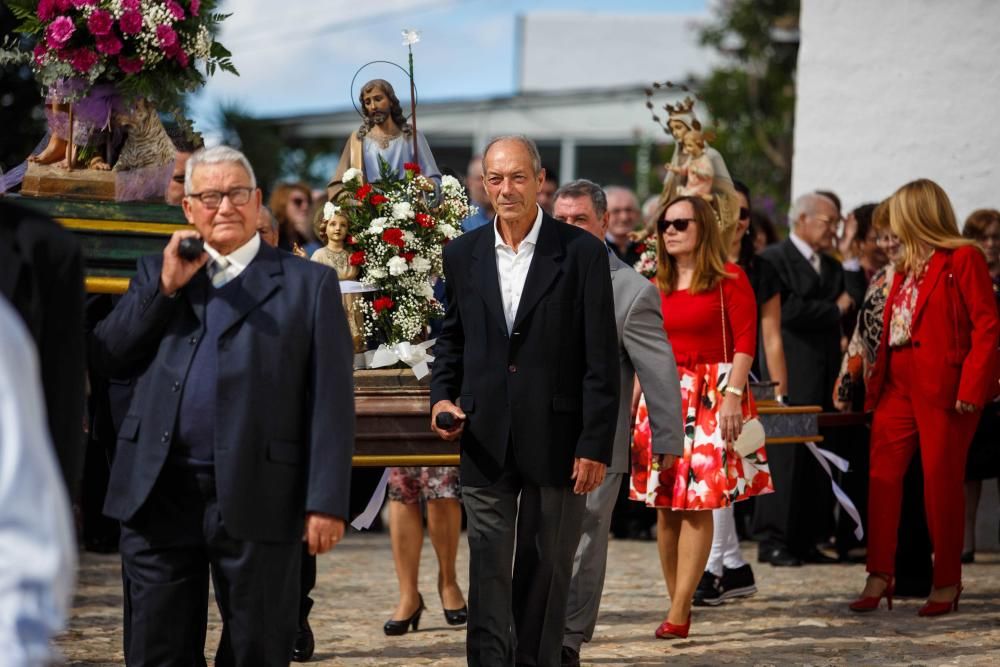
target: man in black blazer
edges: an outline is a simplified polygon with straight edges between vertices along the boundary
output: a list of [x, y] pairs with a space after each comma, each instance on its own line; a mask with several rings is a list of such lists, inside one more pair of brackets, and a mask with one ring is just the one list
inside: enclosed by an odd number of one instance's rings
[[[174, 232], [161, 257], [143, 257], [126, 295], [89, 337], [90, 361], [106, 376], [136, 377], [135, 394], [120, 429], [104, 512], [122, 521], [121, 548], [126, 586], [125, 603], [131, 620], [126, 648], [130, 665], [197, 663], [202, 652], [210, 570], [224, 626], [215, 664], [288, 664], [296, 632], [301, 541], [308, 541], [310, 553], [325, 553], [342, 537], [346, 520], [353, 439], [352, 347], [335, 272], [264, 245], [255, 231], [261, 195], [246, 157], [231, 148], [219, 147], [197, 152], [188, 162], [183, 207], [195, 231]], [[200, 235], [213, 251], [190, 261], [178, 254], [181, 239]]]
[[[484, 182], [497, 214], [496, 220], [449, 243], [443, 255], [448, 307], [437, 343], [431, 389], [432, 426], [445, 440], [461, 439], [461, 473], [470, 547], [470, 579], [467, 654], [469, 665], [559, 665], [573, 555], [579, 540], [586, 494], [599, 486], [611, 459], [619, 399], [618, 346], [607, 248], [590, 234], [545, 215], [535, 202], [545, 174], [533, 141], [517, 136], [494, 139], [484, 152]], [[453, 429], [436, 425], [437, 415], [450, 413], [457, 422]]]
[[[841, 317], [855, 304], [845, 289], [844, 272], [839, 262], [824, 253], [833, 247], [839, 216], [833, 201], [817, 192], [798, 197], [790, 212], [792, 231], [789, 239], [765, 249], [761, 254], [775, 268], [782, 282], [782, 336], [788, 368], [788, 403], [795, 405], [819, 405], [832, 410], [832, 390], [840, 365]], [[832, 499], [827, 478], [810, 452], [798, 445], [768, 446], [768, 459], [776, 493], [756, 499], [754, 529], [760, 541], [760, 559], [777, 566], [798, 565], [803, 561], [824, 562], [830, 560], [816, 549], [817, 532], [829, 524]]]
[[46, 215], [0, 199], [0, 293], [8, 299], [23, 319], [38, 348], [49, 430], [71, 502], [76, 498], [84, 457], [83, 415], [85, 382], [84, 295], [83, 261], [79, 245], [73, 234]]

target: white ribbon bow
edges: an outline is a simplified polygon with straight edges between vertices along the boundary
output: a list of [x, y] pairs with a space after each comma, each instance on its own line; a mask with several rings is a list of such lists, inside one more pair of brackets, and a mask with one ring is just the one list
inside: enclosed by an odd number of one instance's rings
[[407, 342], [400, 342], [390, 347], [385, 344], [380, 345], [377, 350], [365, 352], [366, 363], [368, 368], [377, 368], [394, 365], [400, 361], [410, 366], [415, 376], [419, 381], [429, 374], [428, 362], [433, 361], [434, 357], [427, 352], [435, 343], [437, 339], [432, 339], [416, 345]]
[[855, 523], [854, 534], [858, 540], [863, 539], [864, 533], [861, 516], [854, 503], [836, 482], [830, 467], [830, 463], [846, 474], [849, 468], [849, 462], [826, 449], [822, 449], [812, 442], [806, 442], [806, 446], [815, 457], [830, 479], [832, 488], [835, 498]]

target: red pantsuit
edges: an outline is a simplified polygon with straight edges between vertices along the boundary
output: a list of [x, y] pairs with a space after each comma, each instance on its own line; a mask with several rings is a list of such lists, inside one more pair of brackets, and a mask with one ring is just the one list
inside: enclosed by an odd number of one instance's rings
[[1000, 327], [985, 258], [977, 248], [969, 246], [953, 250], [937, 250], [932, 256], [925, 275], [919, 285], [908, 345], [890, 349], [889, 335], [892, 306], [904, 276], [897, 274], [885, 309], [882, 341], [868, 390], [867, 407], [875, 410], [872, 428], [869, 512], [868, 572], [893, 575], [902, 491], [902, 480], [912, 456], [919, 449], [924, 472], [924, 493], [928, 526], [934, 548], [934, 586], [938, 588], [959, 584], [961, 577], [960, 557], [964, 525], [964, 500], [963, 485], [967, 452], [981, 413], [961, 414], [954, 408], [957, 400], [980, 407], [996, 394], [995, 362]]

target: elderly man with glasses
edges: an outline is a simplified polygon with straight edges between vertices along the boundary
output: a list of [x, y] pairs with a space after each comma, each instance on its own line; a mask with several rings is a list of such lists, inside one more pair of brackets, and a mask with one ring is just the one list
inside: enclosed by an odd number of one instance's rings
[[[353, 435], [352, 347], [335, 272], [319, 264], [299, 261], [261, 242], [256, 226], [261, 199], [250, 164], [241, 153], [225, 146], [196, 152], [186, 166], [184, 214], [194, 229], [175, 232], [160, 257], [142, 257], [127, 294], [89, 338], [89, 359], [108, 376], [138, 376], [135, 394], [120, 429], [104, 512], [122, 522], [121, 550], [126, 584], [125, 603], [130, 619], [125, 641], [129, 664], [201, 664], [210, 573], [224, 624], [215, 664], [288, 664], [296, 634], [301, 541], [307, 542], [310, 553], [325, 553], [342, 538], [346, 518]], [[200, 236], [206, 251], [189, 260], [179, 252], [182, 239]]]

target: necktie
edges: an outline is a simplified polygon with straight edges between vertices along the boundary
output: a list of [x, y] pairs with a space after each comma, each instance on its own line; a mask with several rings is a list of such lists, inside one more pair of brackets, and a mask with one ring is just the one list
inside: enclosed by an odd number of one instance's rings
[[220, 256], [208, 263], [207, 271], [213, 286], [219, 288], [225, 285], [228, 281], [228, 277], [224, 270], [230, 265], [230, 261], [225, 257]]
[[821, 274], [821, 259], [819, 254], [814, 252], [810, 258], [810, 263], [817, 274]]

